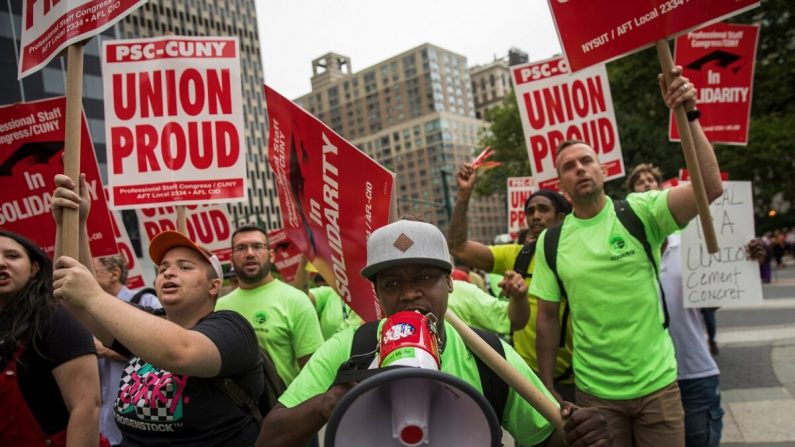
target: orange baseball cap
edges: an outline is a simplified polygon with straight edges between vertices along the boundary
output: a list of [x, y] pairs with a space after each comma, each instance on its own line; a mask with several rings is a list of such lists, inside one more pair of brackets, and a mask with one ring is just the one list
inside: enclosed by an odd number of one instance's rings
[[219, 259], [207, 249], [197, 244], [185, 235], [177, 231], [167, 230], [156, 235], [151, 241], [149, 245], [149, 251], [150, 257], [155, 264], [159, 265], [167, 252], [173, 248], [178, 247], [185, 247], [193, 250], [200, 254], [211, 266], [219, 279], [223, 279], [223, 272]]

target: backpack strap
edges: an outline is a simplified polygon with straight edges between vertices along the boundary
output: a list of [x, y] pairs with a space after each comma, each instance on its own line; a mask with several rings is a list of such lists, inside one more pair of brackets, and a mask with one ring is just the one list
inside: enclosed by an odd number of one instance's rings
[[216, 377], [212, 382], [219, 388], [239, 407], [249, 411], [257, 422], [261, 423], [264, 418], [269, 412], [278, 402], [278, 398], [286, 389], [286, 385], [277, 372], [274, 364], [269, 354], [263, 348], [258, 347], [260, 362], [257, 366], [264, 372], [264, 387], [263, 392], [259, 399], [253, 398], [250, 392], [242, 385], [230, 377]]
[[626, 200], [615, 200], [613, 202], [616, 214], [622, 225], [628, 230], [631, 235], [641, 243], [655, 274], [655, 278], [661, 295], [664, 314], [664, 320], [663, 327], [668, 328], [670, 319], [666, 300], [664, 290], [659, 280], [659, 270], [653, 254], [652, 249], [646, 235], [643, 223]]
[[237, 406], [249, 411], [257, 422], [261, 424], [263, 417], [258, 404], [251, 396], [249, 392], [239, 384], [229, 377], [218, 377], [213, 380], [213, 383], [225, 393]]
[[152, 288], [144, 288], [137, 291], [129, 301], [130, 305], [131, 304], [139, 305], [142, 298], [144, 294], [149, 294], [157, 296], [156, 290]]
[[377, 370], [369, 370], [368, 367], [374, 360], [378, 347], [378, 339], [377, 332], [380, 321], [376, 320], [361, 324], [355, 331], [352, 343], [350, 358], [339, 367], [334, 381], [331, 387], [341, 384], [354, 382], [363, 380], [373, 375]]
[[[477, 356], [473, 354], [476, 362], [484, 396], [494, 409], [500, 424], [502, 424], [503, 414], [509, 391], [507, 383], [501, 378], [487, 365]], [[506, 357], [504, 348], [499, 338], [496, 334], [475, 328], [471, 328], [503, 358]]]
[[568, 320], [570, 317], [570, 311], [568, 303], [568, 296], [565, 288], [557, 270], [557, 253], [562, 231], [563, 221], [559, 225], [547, 228], [544, 243], [544, 251], [545, 259], [557, 282], [560, 292], [562, 305], [564, 306], [559, 339], [559, 347], [565, 347], [567, 332]]
[[520, 274], [525, 279], [531, 278], [533, 273], [528, 273], [528, 269], [531, 263], [536, 250], [536, 239], [524, 245], [514, 262], [513, 270]]

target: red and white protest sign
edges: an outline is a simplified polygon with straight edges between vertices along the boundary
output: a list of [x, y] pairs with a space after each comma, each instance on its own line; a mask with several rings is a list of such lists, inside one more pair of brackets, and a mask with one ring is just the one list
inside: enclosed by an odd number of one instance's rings
[[366, 262], [366, 240], [372, 231], [388, 223], [390, 204], [394, 175], [338, 135], [326, 125], [265, 85], [265, 92], [269, 118], [269, 162], [276, 178], [284, 227], [289, 237], [304, 255], [331, 284], [333, 278], [339, 294], [353, 310], [365, 320], [374, 320], [379, 314], [380, 310], [372, 283], [359, 275]]
[[[233, 230], [231, 226], [232, 219], [224, 205], [187, 205], [186, 213], [187, 234], [191, 240], [213, 252], [222, 263], [230, 262], [231, 252], [231, 235]], [[162, 231], [171, 230], [176, 230], [176, 208], [172, 206], [166, 207], [136, 209], [142, 241], [147, 245], [143, 251], [147, 252], [149, 241]]]
[[[688, 169], [682, 168], [679, 171], [679, 180], [686, 181], [690, 181]], [[722, 171], [720, 172], [721, 180], [724, 181], [728, 181], [729, 179], [729, 175], [727, 171]]]
[[162, 37], [158, 38], [103, 42], [102, 58], [109, 187], [111, 191], [111, 206], [116, 209], [135, 208], [168, 204], [179, 205], [241, 201], [246, 198], [245, 139], [242, 103], [239, 49], [237, 37]]
[[[50, 209], [55, 175], [65, 171], [62, 160], [64, 144], [65, 115], [66, 111], [64, 96], [50, 99], [0, 107], [0, 189], [2, 196], [0, 203], [0, 228], [19, 233], [38, 243], [50, 257], [54, 254], [56, 228]], [[92, 205], [87, 224], [91, 250], [97, 256], [114, 255], [117, 250], [99, 173], [95, 153], [84, 115], [81, 122], [81, 168], [87, 179]]]
[[651, 0], [647, 1], [625, 0], [548, 0], [561, 44], [573, 72], [595, 64], [604, 63], [652, 45], [656, 41], [706, 24], [715, 22], [758, 6], [759, 0]]
[[18, 78], [20, 79], [42, 68], [64, 49], [70, 45], [98, 34], [123, 18], [147, 0], [22, 0], [23, 8], [18, 71]]
[[508, 225], [508, 231], [513, 239], [515, 239], [519, 231], [527, 226], [524, 208], [525, 201], [536, 189], [533, 177], [509, 177], [507, 181], [508, 211], [509, 216]]
[[126, 286], [133, 290], [142, 288], [146, 286], [146, 282], [140, 264], [137, 259], [128, 234], [119, 211], [110, 211], [111, 221], [119, 254], [123, 257], [126, 263], [128, 271]]
[[607, 170], [607, 180], [624, 176], [624, 166], [607, 73], [604, 65], [589, 68], [570, 75], [566, 60], [560, 57], [512, 67], [512, 79], [520, 113], [533, 177], [539, 189], [558, 189], [558, 179], [555, 163], [557, 145], [563, 141], [573, 139], [585, 141], [597, 152], [600, 161]]
[[268, 232], [268, 240], [270, 247], [274, 252], [274, 263], [279, 273], [284, 281], [292, 283], [296, 276], [302, 254], [298, 248], [289, 238], [286, 231], [280, 229]]
[[[750, 119], [753, 80], [757, 42], [759, 33], [759, 25], [743, 25], [718, 23], [688, 33], [677, 38], [675, 45], [675, 64], [683, 67], [683, 73], [697, 88], [697, 105], [701, 113], [700, 124], [708, 139], [713, 143], [747, 145]], [[669, 132], [669, 140], [679, 141], [680, 137], [671, 113]]]

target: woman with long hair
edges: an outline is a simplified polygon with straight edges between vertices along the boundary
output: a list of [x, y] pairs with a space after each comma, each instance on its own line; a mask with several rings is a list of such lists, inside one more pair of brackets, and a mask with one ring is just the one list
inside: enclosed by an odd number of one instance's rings
[[95, 349], [91, 334], [60, 305], [52, 294], [52, 262], [39, 247], [21, 235], [0, 229], [0, 372], [0, 445], [7, 447], [36, 446], [98, 446], [99, 379]]

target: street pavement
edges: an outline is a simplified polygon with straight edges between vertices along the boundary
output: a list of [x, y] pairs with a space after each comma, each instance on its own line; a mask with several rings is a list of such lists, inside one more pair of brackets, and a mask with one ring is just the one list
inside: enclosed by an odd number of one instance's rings
[[774, 271], [774, 282], [763, 286], [764, 305], [747, 309], [729, 308], [720, 309], [717, 314], [719, 354], [715, 357], [721, 371], [722, 402], [725, 412], [722, 446], [795, 447], [795, 265], [788, 259], [785, 267]]

